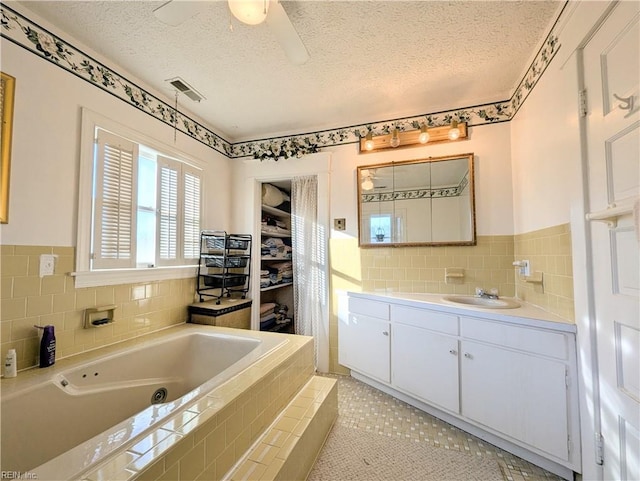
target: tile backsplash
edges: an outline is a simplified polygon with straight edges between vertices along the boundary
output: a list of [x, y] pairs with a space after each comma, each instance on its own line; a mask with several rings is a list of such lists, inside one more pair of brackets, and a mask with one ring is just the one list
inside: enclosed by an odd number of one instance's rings
[[[514, 269], [512, 265], [514, 254], [513, 236], [479, 236], [475, 246], [369, 248], [360, 250], [362, 270], [362, 291], [383, 290], [405, 292], [456, 294], [474, 294], [476, 286], [486, 290], [497, 288], [501, 296], [511, 297], [515, 295]], [[448, 284], [445, 280], [445, 272], [447, 268], [462, 268], [464, 277]]]
[[[36, 365], [39, 351], [38, 332], [33, 325], [55, 325], [57, 358], [61, 358], [131, 338], [186, 321], [188, 304], [194, 303], [195, 279], [183, 279], [90, 288], [74, 288], [74, 279], [67, 274], [74, 270], [75, 248], [67, 247], [1, 245], [0, 255], [1, 284], [0, 289], [1, 302], [0, 313], [0, 355], [3, 360], [8, 349], [14, 348], [17, 352], [19, 369]], [[83, 329], [83, 315], [86, 308], [101, 306], [115, 304], [114, 323], [97, 328]], [[40, 278], [39, 273], [40, 254], [56, 254], [54, 275]]]
[[565, 319], [575, 320], [574, 305], [572, 257], [570, 224], [564, 224], [513, 236], [515, 260], [530, 260], [530, 273], [543, 272], [543, 285], [526, 282], [516, 271], [516, 290], [519, 298], [536, 305]]

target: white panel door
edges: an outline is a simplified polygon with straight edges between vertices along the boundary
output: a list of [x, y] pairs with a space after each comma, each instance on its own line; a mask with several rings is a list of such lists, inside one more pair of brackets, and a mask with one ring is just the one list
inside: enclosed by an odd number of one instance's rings
[[453, 412], [459, 413], [458, 338], [440, 334], [421, 328], [395, 323], [393, 327], [392, 356], [392, 384], [399, 389]]
[[606, 480], [640, 480], [640, 285], [639, 226], [637, 202], [640, 194], [640, 59], [639, 1], [619, 2], [584, 48], [584, 76], [588, 102], [587, 120], [589, 217], [603, 218], [613, 211], [617, 215], [606, 218], [611, 223], [592, 221], [590, 228], [592, 242], [590, 255], [593, 263], [593, 293], [597, 338], [598, 374], [600, 389], [600, 413], [604, 446], [603, 475]]

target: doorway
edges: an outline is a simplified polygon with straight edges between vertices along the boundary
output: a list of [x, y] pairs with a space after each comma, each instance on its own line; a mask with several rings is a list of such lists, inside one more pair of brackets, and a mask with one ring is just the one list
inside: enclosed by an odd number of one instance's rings
[[301, 330], [296, 328], [296, 322], [297, 315], [294, 304], [294, 290], [295, 282], [293, 264], [293, 235], [291, 191], [291, 179], [260, 183], [261, 201], [260, 224], [260, 286], [254, 299], [259, 305], [259, 329], [263, 331], [280, 332], [293, 334]]
[[[324, 296], [317, 306], [320, 311], [316, 330], [313, 335], [314, 339], [317, 371], [328, 372], [329, 366], [329, 310], [330, 288], [328, 281], [329, 277], [329, 233], [330, 172], [331, 158], [330, 153], [318, 153], [296, 158], [283, 160], [276, 162], [263, 162], [253, 159], [245, 161], [235, 167], [234, 178], [235, 201], [232, 207], [232, 213], [236, 221], [235, 229], [240, 232], [250, 232], [256, 240], [261, 239], [262, 205], [262, 184], [288, 185], [295, 178], [313, 176], [317, 179], [317, 210], [316, 229], [319, 234], [315, 243], [318, 251], [318, 268], [324, 275], [325, 283], [321, 289]], [[252, 270], [251, 289], [253, 301], [252, 306], [252, 329], [260, 329], [260, 321], [260, 287], [261, 249], [253, 249]]]

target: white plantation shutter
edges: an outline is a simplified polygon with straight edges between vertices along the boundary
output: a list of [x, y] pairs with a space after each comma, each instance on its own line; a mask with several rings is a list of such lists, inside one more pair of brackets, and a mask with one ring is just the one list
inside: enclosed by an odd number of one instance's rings
[[158, 242], [157, 265], [183, 264], [187, 261], [199, 258], [200, 246], [201, 192], [202, 181], [200, 171], [174, 159], [167, 158], [158, 155], [157, 159], [158, 165]]
[[[96, 271], [97, 276], [92, 275], [87, 285], [99, 285], [92, 279], [124, 279], [136, 269], [146, 270], [154, 266], [183, 266], [197, 263], [200, 251], [200, 235], [202, 211], [203, 175], [196, 159], [186, 163], [177, 152], [175, 157], [166, 156], [151, 143], [138, 143], [135, 132], [126, 131], [127, 138], [115, 134], [115, 130], [106, 130], [97, 124], [92, 124], [90, 128], [83, 124], [83, 152], [91, 154], [86, 167], [81, 166], [81, 179], [82, 185], [79, 212], [78, 232], [87, 232], [83, 237], [79, 233], [78, 262], [82, 273]], [[174, 271], [163, 269], [165, 273]]]
[[178, 214], [180, 210], [179, 202], [180, 190], [179, 186], [180, 172], [180, 166], [172, 160], [158, 156], [158, 214], [159, 218], [158, 227], [158, 251], [157, 256], [159, 265], [163, 265], [172, 264], [177, 258], [179, 250], [178, 246], [179, 238], [178, 233], [180, 229]]
[[92, 269], [135, 267], [136, 199], [138, 145], [132, 142], [98, 128], [97, 133], [97, 150], [96, 154], [93, 238], [92, 248], [93, 258]]
[[184, 222], [183, 237], [183, 256], [185, 260], [199, 258], [200, 248], [200, 237], [201, 195], [201, 181], [200, 172], [189, 170], [184, 168], [184, 199], [183, 218]]

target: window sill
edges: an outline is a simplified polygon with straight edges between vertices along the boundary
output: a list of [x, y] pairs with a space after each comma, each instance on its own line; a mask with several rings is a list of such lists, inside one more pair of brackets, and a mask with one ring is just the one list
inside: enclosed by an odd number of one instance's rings
[[75, 287], [78, 288], [137, 283], [186, 278], [195, 278], [197, 266], [193, 265], [183, 266], [157, 267], [151, 268], [123, 269], [100, 270], [94, 271], [73, 272], [69, 274], [75, 278]]

